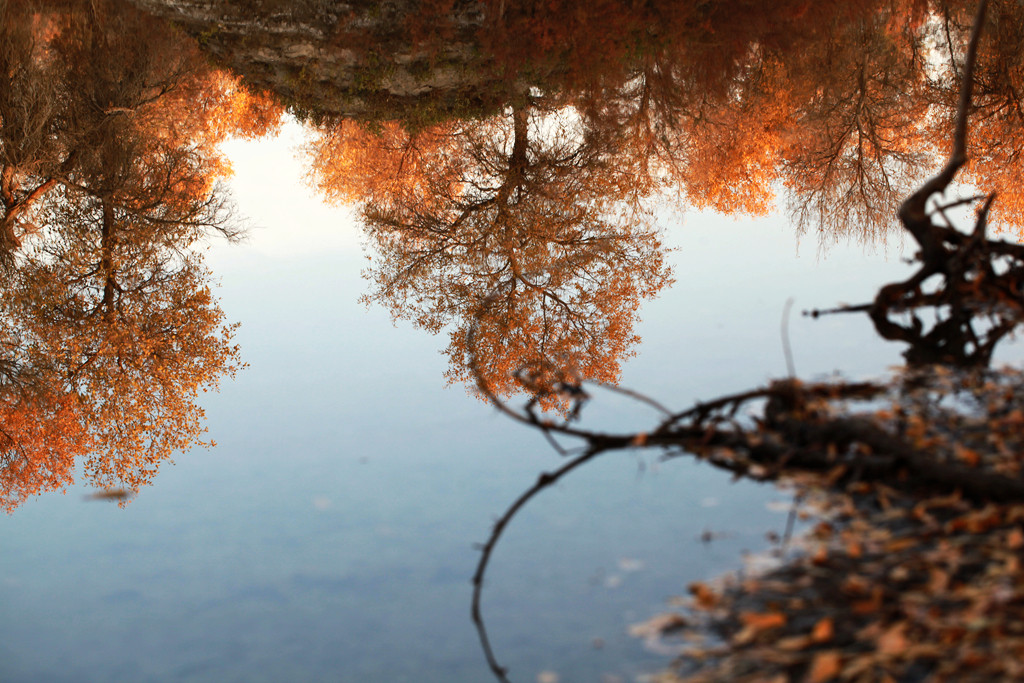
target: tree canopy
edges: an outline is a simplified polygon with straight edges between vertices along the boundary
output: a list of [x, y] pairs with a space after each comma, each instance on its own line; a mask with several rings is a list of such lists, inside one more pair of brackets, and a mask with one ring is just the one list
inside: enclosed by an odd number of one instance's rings
[[481, 365], [503, 393], [524, 390], [545, 395], [553, 368], [601, 381], [616, 381], [619, 364], [637, 340], [632, 330], [639, 302], [655, 294], [670, 279], [659, 240], [643, 214], [629, 203], [630, 181], [607, 168], [605, 143], [578, 130], [579, 120], [538, 112], [529, 104], [487, 122], [443, 126], [411, 135], [392, 125], [375, 134], [344, 125], [326, 131], [311, 146], [314, 182], [330, 197], [361, 199], [365, 231], [378, 255], [367, 275], [373, 284], [366, 298], [432, 332], [449, 328], [450, 381], [471, 381], [465, 339], [469, 325], [477, 324], [480, 343], [489, 349]]
[[212, 69], [188, 39], [127, 3], [112, 1], [0, 4], [0, 176], [0, 315], [5, 330], [0, 388], [5, 415], [0, 472], [0, 503], [9, 510], [33, 494], [66, 487], [80, 463], [91, 484], [135, 490], [151, 480], [161, 462], [201, 441], [204, 428], [197, 396], [240, 367], [237, 348], [230, 343], [234, 327], [225, 322], [194, 243], [214, 233], [232, 238], [239, 232], [220, 181], [231, 171], [217, 145], [228, 136], [258, 136], [275, 129], [283, 110], [268, 97], [249, 93], [235, 78]]

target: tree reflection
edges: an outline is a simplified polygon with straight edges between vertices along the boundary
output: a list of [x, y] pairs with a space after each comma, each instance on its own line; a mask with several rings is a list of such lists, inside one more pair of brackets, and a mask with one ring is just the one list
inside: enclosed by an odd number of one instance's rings
[[[671, 196], [682, 206], [734, 214], [766, 213], [781, 189], [799, 228], [867, 240], [884, 237], [892, 208], [944, 150], [927, 144], [954, 106], [966, 19], [960, 3], [882, 2], [677, 3], [601, 1], [598, 5], [486, 2], [464, 17], [443, 2], [398, 9], [385, 47], [405, 46], [420, 64], [444, 53], [436, 36], [474, 37], [476, 51], [462, 64], [471, 74], [450, 89], [489, 89], [466, 98], [496, 104], [500, 113], [471, 121], [431, 110], [434, 115], [360, 123], [304, 105], [319, 126], [310, 150], [312, 182], [334, 201], [360, 201], [368, 239], [377, 253], [366, 298], [430, 331], [448, 330], [451, 382], [471, 381], [466, 336], [474, 329], [478, 370], [499, 393], [529, 390], [545, 407], [568, 405], [554, 390], [582, 379], [613, 382], [634, 346], [637, 308], [670, 280], [652, 210], [653, 202]], [[220, 311], [204, 283], [207, 273], [189, 246], [211, 232], [232, 236], [230, 214], [218, 182], [229, 170], [216, 145], [228, 134], [258, 135], [273, 128], [282, 108], [210, 67], [196, 45], [160, 21], [120, 0], [4, 3], [0, 9], [0, 260], [3, 266], [4, 359], [0, 360], [10, 474], [38, 456], [37, 485], [4, 484], [11, 491], [42, 490], [71, 476], [52, 454], [103, 450], [132, 465], [97, 465], [88, 471], [96, 482], [136, 486], [152, 478], [150, 465], [199, 437], [191, 399], [166, 408], [188, 436], [173, 436], [126, 387], [161, 396], [192, 396], [238, 364]], [[1001, 193], [987, 217], [1015, 226], [1022, 222], [1019, 187], [1021, 12], [1011, 3], [998, 3], [989, 21], [992, 36], [979, 57], [973, 159], [964, 176]], [[94, 426], [103, 410], [119, 420], [118, 435], [150, 433], [115, 446]]]
[[233, 327], [223, 325], [224, 316], [206, 284], [207, 274], [193, 254], [183, 253], [160, 241], [168, 236], [144, 222], [91, 197], [69, 197], [49, 212], [47, 235], [25, 254], [8, 281], [8, 295], [0, 309], [12, 326], [19, 326], [23, 343], [17, 354], [20, 365], [59, 379], [64, 389], [79, 397], [79, 408], [91, 454], [84, 467], [89, 480], [102, 486], [124, 485], [133, 489], [150, 482], [160, 462], [200, 440], [202, 411], [195, 402], [198, 393], [238, 367], [237, 349], [230, 344]]
[[[589, 379], [614, 382], [621, 362], [638, 339], [632, 330], [639, 302], [657, 292], [670, 279], [660, 243], [645, 214], [628, 201], [633, 186], [611, 163], [606, 142], [582, 128], [580, 119], [560, 113], [545, 115], [528, 103], [513, 107], [506, 116], [431, 130], [401, 140], [399, 129], [390, 127], [369, 146], [351, 147], [352, 137], [326, 131], [312, 149], [319, 159], [350, 159], [346, 168], [395, 168], [384, 185], [371, 170], [353, 178], [331, 165], [314, 165], [314, 180], [328, 195], [341, 199], [363, 193], [365, 230], [380, 257], [368, 275], [373, 284], [366, 300], [386, 305], [393, 315], [432, 331], [450, 330], [448, 378], [454, 382], [470, 381], [465, 333], [477, 320], [481, 369], [503, 395], [526, 388], [547, 408], [560, 403], [550, 391], [557, 372], [569, 372]], [[378, 163], [353, 161], [353, 156], [381, 159]]]
[[[1024, 87], [1024, 17], [1019, 6], [1011, 3], [1001, 2], [992, 4], [985, 28], [986, 39], [979, 46], [970, 144], [971, 156], [964, 174], [968, 182], [978, 187], [990, 188], [998, 197], [992, 208], [992, 220], [997, 229], [1003, 224], [1019, 234], [1024, 228], [1024, 197], [1020, 184], [1024, 146], [1024, 112], [1021, 92]], [[937, 31], [942, 39], [949, 41], [949, 51], [955, 56], [936, 77], [932, 87], [935, 99], [942, 103], [944, 116], [936, 121], [936, 127], [949, 126], [955, 109], [963, 60], [963, 52], [952, 47], [963, 41], [970, 30], [971, 8], [958, 3], [944, 9]]]
[[233, 331], [207, 285], [208, 274], [191, 245], [212, 232], [234, 237], [229, 208], [217, 183], [229, 170], [215, 146], [228, 134], [259, 135], [276, 125], [281, 108], [240, 88], [233, 79], [210, 70], [200, 54], [167, 26], [115, 1], [55, 4], [6, 3], [0, 9], [0, 154], [0, 252], [4, 263], [0, 311], [3, 321], [0, 402], [4, 416], [0, 433], [0, 504], [10, 510], [31, 495], [71, 484], [77, 461], [83, 460], [86, 479], [97, 486], [139, 489], [173, 453], [203, 442], [202, 412], [196, 397], [239, 368], [238, 349], [230, 343]]
[[782, 161], [784, 181], [790, 192], [790, 209], [799, 230], [812, 228], [836, 236], [852, 234], [870, 241], [897, 227], [892, 210], [934, 160], [927, 152], [923, 125], [929, 110], [927, 98], [923, 97], [924, 66], [919, 48], [922, 35], [914, 32], [910, 14], [913, 7], [895, 7], [850, 20], [839, 15], [822, 27], [819, 38], [804, 45], [804, 49], [787, 56], [786, 68], [794, 105]]
[[[668, 278], [649, 210], [654, 198], [674, 197], [682, 206], [736, 214], [767, 213], [782, 187], [798, 231], [815, 230], [824, 238], [882, 239], [897, 223], [891, 209], [936, 162], [938, 150], [928, 143], [931, 125], [952, 103], [945, 94], [936, 15], [918, 2], [875, 3], [854, 8], [829, 2], [813, 8], [813, 23], [795, 6], [766, 7], [738, 22], [727, 1], [702, 10], [682, 6], [626, 11], [612, 1], [600, 16], [548, 7], [532, 10], [492, 8], [479, 37], [497, 68], [507, 70], [506, 113], [480, 120], [453, 120], [426, 127], [394, 121], [372, 123], [338, 120], [321, 125], [309, 151], [312, 183], [334, 201], [361, 203], [367, 236], [380, 256], [368, 275], [374, 285], [366, 298], [431, 331], [449, 330], [450, 381], [469, 382], [465, 334], [476, 319], [479, 369], [500, 395], [523, 388], [546, 395], [552, 370], [611, 382], [636, 340], [632, 330], [639, 301], [656, 293]], [[573, 51], [596, 40], [608, 44], [607, 58]], [[959, 30], [947, 15], [945, 31]], [[990, 116], [1006, 125], [1008, 113]], [[425, 8], [412, 19], [423, 23]]]

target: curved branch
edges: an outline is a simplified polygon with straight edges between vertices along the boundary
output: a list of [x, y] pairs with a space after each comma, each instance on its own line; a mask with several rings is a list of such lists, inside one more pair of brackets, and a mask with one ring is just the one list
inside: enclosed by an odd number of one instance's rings
[[546, 472], [539, 475], [536, 483], [519, 496], [497, 521], [488, 540], [480, 548], [482, 553], [472, 580], [474, 586], [471, 613], [484, 652], [491, 670], [501, 683], [509, 683], [507, 676], [507, 669], [498, 662], [491, 645], [482, 615], [481, 604], [484, 577], [493, 551], [506, 527], [522, 507], [543, 490], [553, 485], [570, 472], [608, 450], [600, 447], [592, 447], [553, 472]]

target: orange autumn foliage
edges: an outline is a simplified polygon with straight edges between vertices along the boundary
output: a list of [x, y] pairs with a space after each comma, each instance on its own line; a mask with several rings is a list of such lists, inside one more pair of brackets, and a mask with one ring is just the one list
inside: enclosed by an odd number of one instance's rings
[[[519, 369], [556, 366], [587, 380], [616, 381], [619, 364], [638, 339], [632, 332], [640, 300], [651, 296], [670, 279], [657, 236], [628, 200], [630, 184], [625, 174], [609, 173], [607, 149], [597, 142], [580, 147], [572, 117], [549, 117], [522, 107], [505, 116], [469, 125], [439, 127], [411, 136], [396, 125], [387, 124], [376, 134], [348, 121], [326, 132], [313, 146], [312, 181], [334, 201], [360, 199], [367, 233], [379, 256], [376, 267], [367, 273], [374, 289], [365, 299], [386, 305], [394, 317], [410, 320], [433, 332], [449, 329], [450, 382], [473, 382], [466, 339], [469, 328], [476, 326], [476, 365], [491, 389], [504, 395], [529, 388], [513, 377]], [[558, 401], [544, 400], [550, 408]]]
[[[311, 183], [333, 202], [361, 203], [369, 240], [381, 257], [368, 273], [373, 285], [367, 298], [431, 331], [448, 330], [451, 381], [472, 381], [465, 333], [475, 324], [479, 371], [501, 394], [524, 388], [524, 375], [557, 365], [580, 377], [611, 379], [637, 340], [632, 331], [638, 304], [667, 281], [648, 213], [649, 203], [673, 195], [683, 206], [736, 214], [765, 214], [781, 190], [800, 230], [815, 230], [824, 238], [882, 239], [895, 224], [893, 208], [937, 160], [929, 127], [943, 106], [934, 18], [939, 9], [918, 1], [744, 3], [646, 3], [641, 7], [608, 0], [584, 8], [565, 2], [510, 3], [483, 2], [479, 34], [481, 83], [495, 84], [494, 72], [505, 75], [504, 115], [470, 121], [449, 121], [411, 133], [396, 120], [369, 124], [338, 120], [320, 127], [308, 149]], [[979, 123], [978, 144], [990, 160], [1004, 153], [1007, 172], [988, 171], [1005, 198], [1004, 211], [1015, 214], [1015, 138], [1000, 127], [1012, 125], [1011, 104], [992, 96], [989, 123]], [[418, 4], [414, 40], [429, 43], [428, 28], [451, 17], [451, 1]], [[1018, 54], [1017, 28], [1001, 17], [1003, 52]], [[1016, 82], [993, 70], [989, 91], [998, 95], [997, 81]], [[608, 282], [607, 295], [590, 286]]]
[[[38, 3], [5, 3], [0, 9], [0, 143], [0, 254], [9, 259], [26, 236], [37, 231], [41, 205], [60, 186], [100, 194], [120, 191], [117, 203], [138, 208], [203, 203], [230, 170], [217, 145], [228, 136], [258, 136], [275, 131], [284, 109], [267, 96], [250, 93], [237, 79], [212, 68], [192, 43], [165, 24], [117, 1]], [[132, 183], [109, 167], [113, 160], [127, 170], [127, 159], [139, 180]]]
[[77, 396], [70, 394], [51, 394], [37, 388], [24, 392], [10, 389], [0, 402], [0, 507], [9, 512], [28, 498], [41, 492], [62, 489], [73, 482], [75, 462], [88, 451], [86, 431]]
[[461, 173], [456, 124], [443, 124], [410, 134], [399, 122], [387, 121], [372, 126], [353, 120], [340, 120], [317, 128], [303, 150], [309, 164], [308, 181], [332, 203], [368, 202], [381, 207], [413, 202], [430, 204], [439, 191], [443, 196], [452, 190]]
[[66, 451], [67, 460], [82, 459], [87, 480], [100, 487], [136, 489], [151, 482], [161, 463], [192, 446], [203, 445], [203, 411], [196, 401], [202, 392], [215, 388], [223, 375], [232, 376], [239, 366], [237, 347], [229, 344], [236, 326], [228, 325], [206, 281], [208, 275], [196, 259], [176, 252], [141, 222], [111, 215], [101, 203], [85, 200], [67, 204], [52, 215], [55, 222], [9, 277], [0, 313], [8, 328], [17, 331], [18, 344], [7, 350], [14, 365], [30, 380], [44, 379], [65, 395], [73, 397], [82, 426], [76, 440], [81, 448]]
[[231, 172], [217, 145], [229, 135], [260, 136], [276, 129], [283, 109], [269, 97], [248, 92], [237, 79], [212, 69], [190, 42], [167, 25], [115, 0], [62, 3], [11, 3], [0, 6], [0, 239], [4, 265], [0, 317], [5, 332], [0, 365], [0, 501], [9, 511], [33, 494], [67, 487], [79, 466], [93, 485], [139, 490], [174, 453], [205, 443], [199, 395], [239, 368], [238, 349], [230, 343], [235, 327], [226, 323], [192, 243], [210, 233], [237, 234], [219, 182]]
[[826, 231], [832, 238], [849, 234], [863, 240], [877, 239], [896, 226], [894, 209], [933, 162], [922, 126], [929, 115], [928, 99], [923, 97], [924, 75], [918, 42], [921, 38], [902, 21], [893, 21], [890, 13], [881, 9], [853, 20], [838, 19], [822, 27], [823, 36], [784, 58], [795, 110], [783, 148], [784, 181], [791, 194], [790, 208], [799, 228]]
[[[1021, 95], [1024, 84], [1024, 19], [1018, 7], [1006, 2], [994, 2], [989, 10], [983, 39], [979, 43], [973, 100], [974, 111], [971, 116], [968, 143], [968, 159], [964, 172], [964, 180], [985, 192], [994, 192], [997, 197], [988, 220], [995, 232], [1008, 231], [1024, 238], [1024, 192], [1020, 180], [1024, 167], [1024, 131], [1024, 100]], [[932, 90], [944, 109], [934, 126], [937, 139], [946, 140], [939, 132], [952, 125], [952, 116], [956, 106], [960, 80], [953, 67], [946, 63]], [[955, 41], [964, 40], [970, 27], [974, 6], [957, 3], [943, 17], [943, 29], [949, 31]], [[957, 54], [957, 61], [962, 63], [962, 55]], [[939, 151], [944, 154], [948, 151], [942, 146]]]

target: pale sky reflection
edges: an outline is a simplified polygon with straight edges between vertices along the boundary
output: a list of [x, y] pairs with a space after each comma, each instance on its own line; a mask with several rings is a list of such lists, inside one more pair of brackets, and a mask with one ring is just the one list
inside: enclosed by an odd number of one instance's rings
[[[350, 207], [335, 207], [325, 204], [305, 182], [305, 167], [300, 150], [304, 140], [303, 127], [293, 120], [287, 120], [278, 136], [254, 141], [234, 139], [221, 146], [232, 162], [234, 174], [229, 183], [232, 196], [239, 208], [239, 216], [248, 228], [248, 237], [242, 248], [275, 257], [295, 257], [301, 255], [359, 251], [360, 237], [355, 210]], [[214, 267], [230, 250], [238, 248], [215, 240], [210, 249], [209, 260]]]

